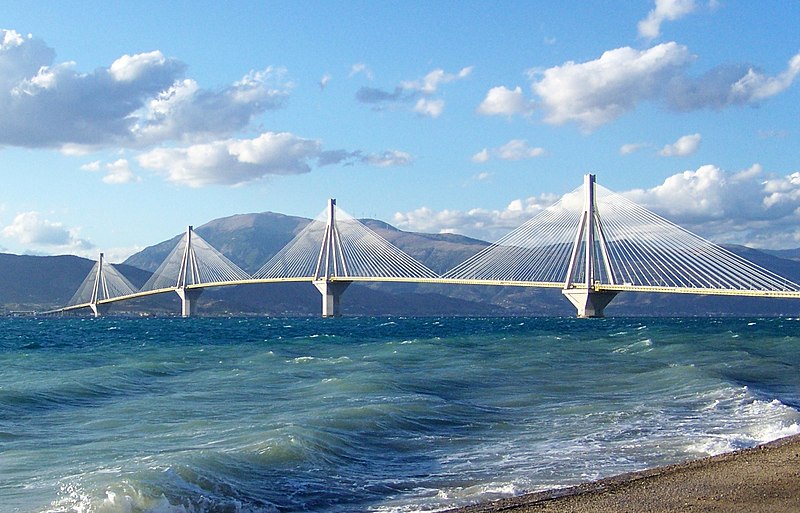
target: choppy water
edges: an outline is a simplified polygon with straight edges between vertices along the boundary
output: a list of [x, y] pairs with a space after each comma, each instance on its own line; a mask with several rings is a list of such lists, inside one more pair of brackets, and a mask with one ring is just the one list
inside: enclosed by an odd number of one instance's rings
[[121, 512], [428, 511], [579, 482], [753, 445], [800, 431], [800, 319], [477, 319], [441, 318], [247, 319], [103, 319], [0, 319], [0, 512]]

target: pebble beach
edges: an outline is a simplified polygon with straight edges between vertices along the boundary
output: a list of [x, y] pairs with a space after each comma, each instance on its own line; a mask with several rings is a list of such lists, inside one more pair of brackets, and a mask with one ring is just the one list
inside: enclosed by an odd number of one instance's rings
[[800, 435], [795, 435], [755, 447], [674, 465], [621, 475], [569, 488], [541, 492], [455, 510], [450, 513], [492, 513], [501, 511], [512, 513], [554, 512], [565, 513], [674, 513], [678, 512], [773, 513], [795, 513], [800, 511]]

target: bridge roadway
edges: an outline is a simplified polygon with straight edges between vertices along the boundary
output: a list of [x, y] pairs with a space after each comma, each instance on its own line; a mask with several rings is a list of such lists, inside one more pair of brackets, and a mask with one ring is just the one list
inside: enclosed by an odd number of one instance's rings
[[[599, 293], [609, 293], [630, 292], [729, 296], [796, 299], [800, 299], [800, 291], [744, 290], [717, 288], [675, 287], [663, 286], [646, 286], [627, 284], [598, 284], [591, 291]], [[432, 278], [397, 277], [330, 277], [326, 282], [333, 283], [403, 283], [453, 285], [499, 286], [566, 289], [564, 282], [544, 282], [474, 279]], [[258, 284], [302, 282], [312, 283], [319, 282], [313, 277], [285, 277], [281, 278], [230, 280], [187, 285], [186, 290], [203, 290], [207, 288], [214, 288], [243, 285]], [[179, 286], [138, 292], [97, 301], [96, 305], [109, 305], [119, 302], [168, 293], [177, 293]], [[43, 312], [44, 315], [73, 311], [91, 307], [92, 303], [88, 302]], [[585, 291], [586, 287], [580, 284], [572, 284], [568, 289]]]

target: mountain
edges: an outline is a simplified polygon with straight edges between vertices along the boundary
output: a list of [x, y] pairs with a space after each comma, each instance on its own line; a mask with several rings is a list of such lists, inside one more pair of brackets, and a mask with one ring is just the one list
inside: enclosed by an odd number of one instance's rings
[[[95, 264], [92, 260], [70, 255], [60, 256], [36, 256], [5, 254], [0, 253], [0, 312], [29, 311], [38, 311], [58, 308], [68, 303]], [[122, 265], [118, 269], [137, 287], [142, 286], [151, 273], [130, 266]]]
[[[351, 284], [342, 297], [342, 311], [346, 315], [526, 315], [573, 316], [575, 311], [559, 290], [509, 287], [377, 283], [373, 284]], [[40, 257], [0, 254], [0, 312], [53, 309], [66, 304], [92, 269], [93, 261], [73, 256]], [[309, 219], [268, 212], [238, 215], [217, 219], [197, 228], [195, 232], [246, 271], [255, 272], [309, 223]], [[606, 315], [799, 315], [800, 302], [793, 300], [670, 294], [643, 294], [621, 293], [606, 309]], [[199, 298], [198, 313], [210, 315], [320, 315], [320, 294], [308, 282], [225, 287], [205, 290]], [[448, 270], [488, 246], [487, 242], [453, 234], [425, 234], [402, 231], [382, 221], [367, 219], [362, 223], [439, 274]], [[118, 269], [137, 286], [141, 286], [174, 248], [182, 234], [149, 247], [127, 259]], [[766, 252], [740, 246], [726, 246], [729, 250], [800, 284], [800, 260], [793, 259], [800, 251]], [[175, 315], [180, 310], [177, 295], [168, 294], [114, 305], [112, 313]]]
[[765, 253], [785, 259], [800, 261], [800, 248], [794, 248], [796, 249], [772, 250], [761, 250]]

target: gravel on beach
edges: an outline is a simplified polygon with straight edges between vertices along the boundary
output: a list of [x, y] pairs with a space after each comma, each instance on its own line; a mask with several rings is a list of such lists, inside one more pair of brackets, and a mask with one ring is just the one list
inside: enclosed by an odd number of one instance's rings
[[497, 512], [520, 513], [546, 512], [571, 513], [653, 513], [695, 512], [756, 513], [800, 513], [800, 434], [777, 440], [760, 446], [692, 461], [613, 477], [569, 488], [540, 492], [454, 510], [452, 513], [493, 513]]

